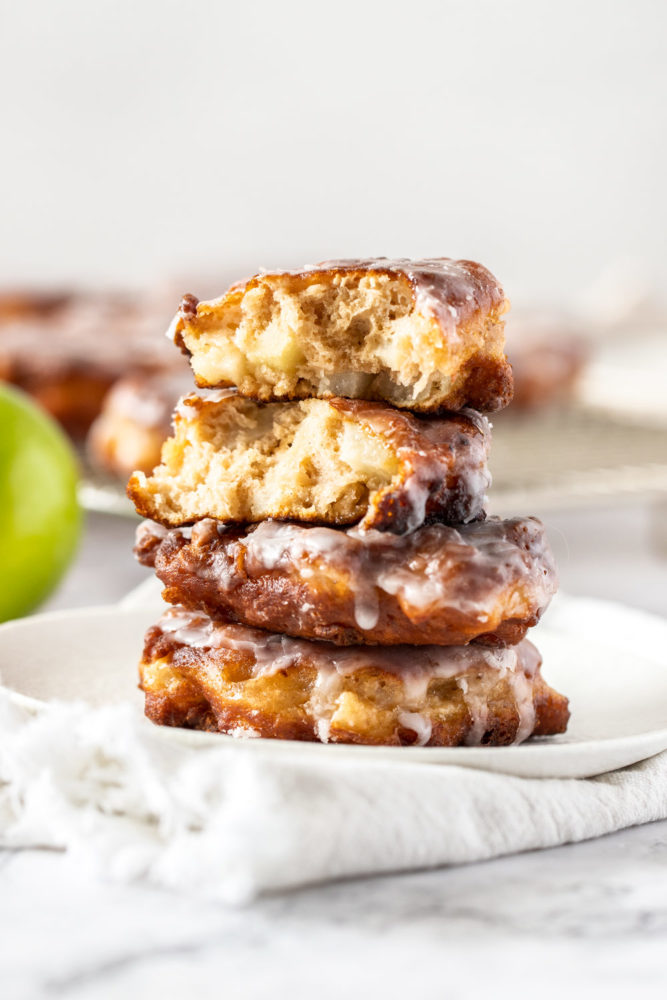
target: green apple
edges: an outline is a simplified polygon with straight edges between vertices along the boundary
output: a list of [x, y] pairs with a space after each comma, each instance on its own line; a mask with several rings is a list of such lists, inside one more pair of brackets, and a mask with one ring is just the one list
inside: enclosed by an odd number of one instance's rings
[[81, 528], [81, 516], [76, 494], [78, 471], [76, 457], [67, 439], [54, 421], [24, 394], [7, 385], [0, 384], [0, 621], [24, 615], [46, 598], [56, 585], [70, 562], [76, 548]]

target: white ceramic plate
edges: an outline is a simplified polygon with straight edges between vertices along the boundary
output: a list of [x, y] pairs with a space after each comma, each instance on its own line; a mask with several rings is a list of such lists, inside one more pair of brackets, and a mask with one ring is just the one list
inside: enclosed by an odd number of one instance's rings
[[[232, 741], [249, 752], [327, 755], [460, 765], [531, 777], [585, 777], [633, 764], [667, 748], [667, 621], [619, 606], [569, 598], [549, 614], [549, 626], [539, 626], [532, 634], [543, 653], [545, 678], [570, 698], [572, 718], [565, 736], [534, 740], [518, 747], [494, 748], [363, 747], [255, 739]], [[156, 619], [155, 607], [131, 608], [115, 606], [46, 614], [0, 625], [0, 678], [14, 700], [37, 711], [50, 701], [82, 699], [94, 706], [131, 700], [141, 714], [142, 698], [136, 687], [136, 665], [145, 628]], [[155, 727], [154, 732], [163, 738], [195, 746], [210, 746], [212, 741], [231, 741], [231, 737]]]

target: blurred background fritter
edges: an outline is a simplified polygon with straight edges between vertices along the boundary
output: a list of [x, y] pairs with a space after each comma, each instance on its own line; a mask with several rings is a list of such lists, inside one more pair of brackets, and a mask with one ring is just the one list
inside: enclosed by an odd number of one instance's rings
[[[80, 496], [88, 508], [132, 516], [123, 486], [135, 468], [147, 473], [156, 465], [177, 398], [193, 385], [188, 363], [163, 336], [185, 293], [207, 300], [263, 269], [298, 267], [337, 257], [445, 255], [483, 261], [500, 280], [513, 306], [506, 318], [507, 352], [514, 369], [515, 402], [494, 417], [492, 514], [536, 513], [557, 524], [563, 512], [577, 513], [591, 547], [590, 572], [625, 541], [646, 546], [649, 577], [667, 543], [662, 512], [667, 494], [667, 243], [667, 202], [661, 194], [667, 166], [667, 132], [659, 127], [667, 98], [663, 7], [641, 0], [631, 10], [599, 0], [566, 5], [417, 3], [399, 21], [375, 5], [337, 4], [337, 17], [324, 20], [303, 0], [282, 7], [263, 3], [255, 18], [242, 6], [203, 1], [185, 12], [174, 5], [94, 8], [80, 0], [33, 0], [4, 9], [0, 44], [0, 85], [14, 99], [3, 103], [0, 119], [11, 144], [2, 160], [3, 202], [0, 254], [0, 377], [24, 389], [59, 420], [76, 442], [84, 473]], [[568, 519], [558, 560], [578, 533]], [[605, 594], [612, 575], [599, 571]]]

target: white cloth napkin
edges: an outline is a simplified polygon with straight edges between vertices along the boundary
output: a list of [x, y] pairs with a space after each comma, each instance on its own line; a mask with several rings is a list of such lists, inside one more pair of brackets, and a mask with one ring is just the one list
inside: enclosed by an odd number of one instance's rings
[[[129, 705], [94, 709], [80, 704], [55, 704], [36, 715], [11, 701], [6, 692], [0, 691], [0, 800], [0, 845], [65, 848], [110, 879], [145, 879], [155, 884], [239, 904], [260, 894], [337, 878], [461, 863], [591, 838], [633, 825], [667, 817], [667, 753], [622, 770], [591, 779], [525, 779], [453, 766], [340, 758], [257, 753], [229, 745], [190, 747], [174, 743], [143, 721]], [[664, 640], [664, 623], [636, 612], [648, 642]], [[156, 598], [155, 587], [141, 588], [138, 600], [150, 603]]]

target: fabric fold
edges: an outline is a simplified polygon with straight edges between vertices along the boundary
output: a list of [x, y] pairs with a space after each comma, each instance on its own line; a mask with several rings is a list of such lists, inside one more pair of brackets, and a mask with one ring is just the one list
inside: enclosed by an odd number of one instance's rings
[[12, 702], [6, 692], [0, 692], [0, 841], [3, 846], [64, 848], [108, 880], [138, 880], [239, 905], [263, 893], [296, 888], [326, 880], [470, 862], [592, 838], [637, 824], [667, 818], [667, 752], [629, 768], [590, 779], [526, 779], [454, 766], [328, 758], [325, 762], [243, 746], [191, 747], [176, 744], [138, 718], [130, 705], [95, 709], [82, 704], [52, 704], [36, 715]]

